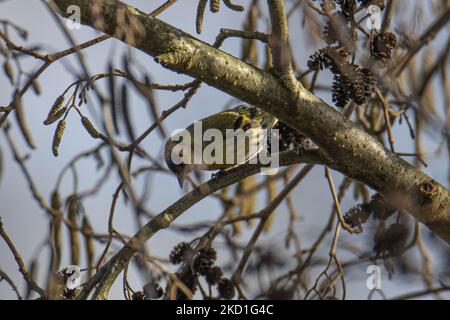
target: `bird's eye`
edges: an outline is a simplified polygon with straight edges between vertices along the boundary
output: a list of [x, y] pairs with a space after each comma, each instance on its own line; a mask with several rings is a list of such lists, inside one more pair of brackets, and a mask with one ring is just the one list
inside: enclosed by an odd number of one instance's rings
[[241, 127], [243, 120], [243, 118], [244, 117], [240, 116], [235, 120], [233, 127], [233, 128], [235, 131]]
[[250, 108], [249, 110], [250, 118], [255, 118], [257, 114], [257, 109], [255, 108]]

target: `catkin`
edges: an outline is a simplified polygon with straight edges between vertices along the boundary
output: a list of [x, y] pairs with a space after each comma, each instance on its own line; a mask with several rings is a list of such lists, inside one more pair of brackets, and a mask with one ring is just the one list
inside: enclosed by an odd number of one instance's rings
[[93, 230], [88, 218], [85, 216], [83, 216], [82, 223], [82, 229], [84, 236], [85, 245], [86, 249], [86, 255], [88, 271], [89, 276], [91, 276], [93, 271], [95, 254], [94, 243], [93, 238], [91, 234], [93, 233]]
[[60, 119], [63, 116], [67, 109], [67, 107], [65, 107], [58, 110], [57, 110], [50, 115], [50, 113], [48, 117], [44, 122], [44, 125], [49, 125]]
[[65, 120], [60, 120], [55, 131], [53, 139], [52, 148], [53, 155], [56, 157], [59, 155], [58, 149], [61, 142], [62, 136], [63, 136], [66, 125], [66, 124]]
[[31, 83], [32, 85], [33, 91], [34, 91], [36, 95], [40, 95], [41, 93], [41, 87], [39, 83], [36, 79], [33, 79]]
[[[239, 216], [247, 216], [255, 213], [256, 205], [256, 192], [252, 192], [245, 195], [245, 199], [241, 202], [239, 210]], [[239, 182], [237, 192], [241, 194], [241, 197], [255, 186], [257, 182], [256, 176], [251, 176], [244, 179]], [[254, 220], [252, 219], [247, 221], [247, 224], [251, 226]]]
[[80, 247], [78, 233], [76, 229], [77, 225], [77, 221], [78, 201], [73, 195], [69, 201], [68, 208], [68, 219], [72, 225], [68, 228], [69, 234], [70, 245], [71, 253], [71, 264], [78, 265], [80, 260]]
[[[52, 218], [51, 225], [52, 237], [54, 252], [54, 257], [52, 260], [52, 264], [50, 267], [52, 271], [59, 269], [61, 259], [62, 245], [61, 222], [61, 218], [57, 216]], [[57, 210], [59, 213], [62, 206], [60, 196], [58, 190], [54, 190], [51, 195], [50, 204], [51, 204], [51, 208]]]
[[58, 120], [65, 112], [67, 108], [67, 107], [62, 108], [65, 98], [66, 97], [62, 95], [57, 98], [49, 112], [46, 119], [43, 121], [44, 125], [49, 125]]
[[21, 132], [26, 142], [30, 148], [35, 149], [35, 145], [30, 131], [27, 125], [24, 112], [23, 107], [21, 100], [21, 98], [18, 92], [16, 92], [14, 98], [15, 113], [17, 122], [19, 126]]
[[202, 30], [203, 18], [205, 10], [207, 3], [208, 0], [200, 0], [197, 9], [196, 26], [196, 30], [198, 34], [201, 34]]
[[8, 60], [6, 61], [3, 66], [4, 71], [10, 82], [12, 85], [14, 82], [14, 75], [12, 67]]
[[[272, 201], [273, 201], [277, 194], [276, 184], [277, 180], [270, 181], [270, 176], [268, 176], [267, 181], [268, 179], [267, 192], [267, 201], [269, 205]], [[267, 219], [263, 227], [263, 232], [268, 232], [270, 229], [273, 223], [274, 218], [276, 214], [276, 212], [272, 212]]]
[[51, 195], [51, 205], [52, 209], [59, 210], [61, 209], [61, 201], [60, 196], [58, 190], [54, 190]]
[[[258, 62], [258, 57], [256, 41], [255, 39], [244, 39], [242, 42], [242, 61], [248, 61], [256, 66]], [[258, 9], [256, 5], [252, 4], [243, 27], [244, 31], [248, 31], [253, 32], [257, 31], [258, 13]]]
[[210, 11], [214, 13], [218, 12], [220, 9], [220, 1], [222, 0], [210, 0]]
[[244, 7], [239, 5], [236, 5], [231, 2], [231, 0], [224, 0], [224, 4], [230, 9], [236, 11], [240, 11], [238, 12], [244, 11]]
[[97, 131], [89, 119], [88, 117], [82, 116], [81, 119], [82, 124], [88, 133], [95, 139], [100, 138], [101, 134]]

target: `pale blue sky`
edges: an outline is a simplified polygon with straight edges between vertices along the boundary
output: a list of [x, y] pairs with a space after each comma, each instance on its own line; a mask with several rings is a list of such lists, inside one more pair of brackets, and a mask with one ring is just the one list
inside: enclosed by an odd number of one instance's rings
[[[28, 150], [14, 124], [12, 132], [22, 154], [31, 153], [31, 158], [26, 162], [40, 191], [47, 199], [53, 189], [58, 172], [73, 156], [97, 144], [83, 130], [76, 114], [69, 115], [67, 129], [60, 148], [60, 156], [56, 159], [51, 152], [51, 140], [55, 126], [43, 126], [42, 122], [54, 100], [74, 79], [70, 71], [77, 66], [77, 60], [72, 56], [50, 66], [39, 79], [42, 86], [42, 95], [36, 96], [30, 91], [24, 97], [26, 116], [37, 147], [35, 151]], [[44, 212], [40, 210], [31, 196], [22, 174], [13, 160], [3, 134], [0, 133], [0, 145], [3, 154], [4, 172], [0, 182], [0, 214], [5, 227], [25, 260], [29, 262], [48, 233], [48, 221]], [[0, 3], [0, 19], [8, 19], [29, 30], [29, 40], [24, 45], [43, 44], [50, 53], [70, 47], [55, 23], [40, 1], [15, 0]], [[296, 224], [305, 247], [311, 242], [326, 223], [332, 202], [321, 167], [317, 167], [294, 192], [294, 200], [296, 208], [304, 218]], [[91, 74], [104, 72], [109, 59], [113, 55], [120, 67], [121, 52], [131, 50], [140, 66], [144, 67], [158, 83], [185, 83], [191, 78], [165, 70], [154, 62], [152, 58], [115, 40], [108, 40], [100, 44], [83, 51]], [[231, 97], [204, 84], [189, 104], [188, 108], [177, 113], [164, 123], [169, 131], [185, 127], [195, 120], [219, 111], [230, 101]], [[150, 196], [146, 204], [155, 213], [165, 208], [183, 194], [174, 177], [157, 173], [152, 179], [150, 185]], [[103, 189], [98, 196], [85, 201], [86, 210], [95, 229], [101, 232], [107, 232], [107, 222], [111, 196], [117, 186], [118, 180], [116, 175]], [[214, 15], [207, 11], [204, 20], [204, 31], [200, 38], [209, 43], [213, 42], [220, 28], [241, 29], [244, 15], [222, 7], [220, 13]], [[173, 7], [162, 14], [159, 18], [194, 35], [196, 9], [193, 1], [179, 1]], [[324, 44], [309, 45], [303, 37], [301, 18], [297, 13], [290, 21], [291, 40], [298, 63], [305, 69], [307, 57]], [[206, 218], [212, 221], [221, 211], [216, 200], [208, 199], [197, 204], [176, 221], [177, 224], [192, 223]], [[170, 250], [178, 241], [186, 240], [185, 235], [176, 234], [169, 229], [158, 233], [148, 243], [151, 254], [167, 257]], [[261, 239], [261, 243], [276, 245], [281, 249], [288, 216], [284, 204], [278, 211], [273, 231]], [[423, 287], [421, 279], [415, 278], [407, 282], [394, 277], [390, 282], [383, 273], [383, 288], [389, 297], [411, 290], [417, 290]], [[365, 299], [370, 291], [365, 286], [366, 273], [366, 265], [354, 269], [349, 279], [359, 279], [352, 282], [348, 290], [350, 298]], [[426, 159], [430, 166], [424, 171], [447, 186], [447, 160], [445, 156], [428, 155]], [[133, 214], [120, 199], [116, 210], [115, 227], [122, 232], [132, 234], [135, 230]], [[136, 132], [142, 132], [150, 123], [145, 103], [133, 93], [131, 106]], [[92, 187], [99, 175], [92, 160], [83, 160], [77, 166], [80, 175], [79, 190]], [[23, 283], [14, 260], [4, 243], [0, 240], [0, 266], [22, 287]], [[395, 126], [396, 145], [401, 152], [412, 152], [413, 145], [406, 126]], [[155, 132], [140, 145], [159, 160], [162, 156], [160, 136]], [[171, 106], [181, 98], [181, 94], [163, 93], [156, 93], [161, 110]], [[8, 104], [12, 90], [6, 78], [0, 76], [0, 105]], [[81, 30], [74, 31], [73, 35], [78, 43], [99, 35], [93, 29], [83, 26]], [[126, 1], [144, 11], [151, 11], [164, 1]], [[224, 50], [239, 57], [240, 51], [240, 41], [231, 39], [226, 41]], [[69, 173], [63, 181], [61, 193], [66, 196], [72, 192], [72, 177]], [[0, 299], [14, 297], [13, 291], [4, 283], [0, 282]], [[35, 70], [40, 63], [28, 57], [23, 65], [26, 70]], [[122, 298], [121, 281], [117, 281], [111, 294], [112, 298]], [[129, 279], [136, 288], [142, 283], [132, 268]], [[342, 239], [355, 244], [362, 237], [343, 234]], [[425, 139], [432, 151], [436, 149], [435, 135]], [[354, 204], [350, 196], [342, 202], [345, 209]], [[41, 272], [46, 270], [46, 253], [41, 258]], [[446, 40], [445, 33], [435, 41], [438, 47]], [[319, 82], [324, 83], [329, 80], [329, 73], [324, 73]], [[143, 182], [143, 176], [135, 182], [137, 191]], [[69, 264], [69, 258], [66, 251], [62, 265]], [[241, 236], [242, 242], [253, 233], [249, 229], [246, 235]], [[335, 182], [340, 181], [340, 174], [334, 173]], [[442, 99], [438, 98], [436, 102], [442, 109]], [[219, 254], [219, 259], [224, 262], [227, 257]], [[96, 108], [97, 104], [88, 104], [89, 109]], [[324, 257], [329, 247], [323, 246]], [[325, 100], [330, 101], [330, 96], [322, 96]], [[346, 257], [344, 251], [339, 251], [342, 257]], [[41, 276], [37, 283], [44, 283]], [[260, 201], [259, 208], [265, 205]], [[416, 29], [423, 31], [423, 26]]]

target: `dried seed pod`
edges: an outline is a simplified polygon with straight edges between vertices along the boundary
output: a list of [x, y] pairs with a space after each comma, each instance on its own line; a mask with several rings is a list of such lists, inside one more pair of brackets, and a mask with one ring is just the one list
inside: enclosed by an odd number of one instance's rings
[[162, 289], [158, 283], [154, 282], [150, 282], [145, 285], [144, 284], [143, 290], [145, 294], [145, 298], [150, 299], [156, 299], [160, 298], [164, 294], [164, 290]]
[[355, 11], [357, 7], [356, 0], [335, 0], [335, 1], [339, 6], [340, 4], [341, 11], [344, 17], [349, 21], [349, 20], [353, 20], [354, 18]]
[[[312, 148], [312, 144], [310, 140], [305, 136], [296, 130], [292, 128], [283, 122], [279, 120], [274, 129], [278, 130], [279, 138], [279, 152], [290, 150], [299, 153], [303, 150]], [[270, 140], [272, 139], [268, 139], [268, 149], [270, 153], [271, 149]]]
[[185, 242], [180, 242], [182, 243], [177, 244], [172, 250], [169, 256], [169, 260], [174, 264], [178, 264], [184, 261], [189, 261], [193, 254], [193, 250], [190, 244]]
[[[184, 285], [191, 291], [192, 295], [196, 292], [197, 288], [198, 278], [197, 276], [193, 274], [191, 270], [189, 270], [181, 273], [175, 273], [175, 274]], [[185, 292], [179, 289], [176, 289], [176, 296], [175, 296], [177, 300], [184, 300], [191, 297], [186, 296]]]
[[334, 78], [332, 88], [332, 98], [335, 105], [342, 108], [351, 99], [357, 104], [362, 104], [366, 103], [373, 90], [376, 80], [372, 72], [365, 68], [361, 68], [355, 64], [342, 64], [338, 67], [332, 65], [331, 70], [334, 74]]
[[210, 11], [214, 13], [218, 12], [220, 9], [220, 1], [222, 0], [210, 0]]
[[223, 272], [221, 268], [217, 266], [214, 266], [209, 269], [205, 277], [208, 284], [213, 285], [217, 284], [219, 282], [223, 275]]
[[217, 257], [216, 249], [212, 248], [204, 248], [199, 251], [196, 256], [193, 263], [193, 270], [201, 275], [207, 276], [206, 275], [214, 263]]
[[48, 114], [46, 119], [43, 121], [44, 125], [49, 125], [58, 120], [65, 112], [67, 108], [68, 107], [63, 108], [63, 104], [65, 99], [65, 95], [60, 95], [55, 101]]
[[95, 128], [89, 119], [88, 117], [82, 116], [81, 119], [82, 124], [86, 130], [91, 136], [92, 137], [96, 139], [101, 137], [101, 135]]
[[222, 278], [218, 283], [217, 287], [220, 297], [224, 299], [231, 299], [234, 297], [235, 293], [235, 288], [233, 283], [230, 279], [226, 278]]
[[395, 256], [400, 255], [405, 249], [408, 236], [408, 231], [407, 227], [399, 223], [395, 223], [390, 225], [388, 229], [384, 232], [378, 233], [375, 238], [375, 244], [374, 249], [377, 254], [381, 254], [385, 251]]
[[317, 51], [309, 57], [307, 64], [309, 69], [314, 70], [322, 70], [328, 68], [330, 68], [333, 73], [338, 73], [340, 69], [344, 66], [349, 64], [348, 60], [350, 52], [346, 47], [338, 46], [327, 46]]
[[393, 33], [389, 32], [382, 32], [373, 37], [371, 44], [371, 55], [377, 59], [381, 60], [385, 60], [391, 58], [392, 51], [395, 47], [397, 43], [396, 37]]
[[58, 124], [53, 137], [52, 150], [54, 156], [57, 157], [59, 153], [58, 150], [63, 135], [65, 130], [66, 124], [65, 120], [60, 120], [58, 123]]
[[345, 223], [346, 223], [355, 230], [356, 233], [359, 233], [363, 231], [362, 224], [366, 223], [372, 212], [371, 207], [368, 203], [362, 203], [364, 204], [359, 204], [351, 209], [345, 213], [344, 218]]
[[323, 38], [325, 42], [329, 45], [333, 44], [334, 43], [338, 40], [338, 38], [334, 29], [332, 25], [330, 20], [328, 20], [327, 23], [324, 28], [323, 33]]
[[335, 74], [333, 79], [332, 88], [332, 100], [337, 107], [339, 108], [343, 108], [346, 106], [350, 99], [349, 92], [348, 94], [346, 87], [349, 86], [344, 83], [348, 79], [343, 77], [339, 74]]
[[340, 46], [347, 47], [351, 47], [358, 38], [358, 35], [355, 29], [347, 23], [344, 15], [340, 12], [333, 12], [327, 22], [324, 28], [323, 33], [323, 38], [325, 42], [329, 45], [338, 42]]
[[320, 49], [312, 54], [309, 58], [307, 65], [310, 70], [322, 70], [329, 67], [330, 63], [329, 58], [328, 58], [324, 49]]
[[200, 0], [197, 7], [196, 26], [196, 30], [198, 34], [201, 34], [204, 14], [208, 0]]
[[132, 300], [144, 300], [144, 293], [141, 291], [137, 291], [133, 293], [132, 296]]
[[366, 68], [362, 68], [360, 73], [360, 80], [362, 84], [363, 91], [364, 103], [366, 102], [374, 90], [374, 88], [376, 84], [376, 80], [375, 76], [370, 70]]
[[31, 135], [31, 133], [26, 122], [26, 121], [20, 95], [17, 91], [14, 95], [14, 100], [15, 114], [17, 122], [19, 126], [21, 132], [27, 144], [31, 149], [35, 149], [35, 145]]
[[6, 61], [3, 66], [4, 72], [9, 80], [11, 84], [14, 84], [14, 74], [13, 69], [9, 61]]
[[383, 221], [390, 217], [390, 216], [396, 212], [396, 208], [395, 208], [390, 204], [387, 201], [385, 197], [378, 193], [377, 192], [374, 196], [373, 194], [370, 204], [372, 210], [376, 218]]

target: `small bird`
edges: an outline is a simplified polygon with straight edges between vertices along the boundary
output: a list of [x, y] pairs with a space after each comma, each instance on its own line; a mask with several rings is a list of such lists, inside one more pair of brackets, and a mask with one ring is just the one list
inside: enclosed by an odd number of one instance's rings
[[[165, 160], [169, 169], [175, 174], [181, 187], [186, 176], [190, 172], [196, 170], [224, 171], [249, 161], [255, 157], [263, 150], [268, 137], [269, 131], [277, 123], [278, 119], [266, 112], [254, 106], [248, 105], [241, 105], [232, 109], [220, 112], [193, 123], [180, 133], [174, 135], [167, 140], [165, 147]], [[217, 129], [211, 130], [208, 135], [208, 129]], [[195, 131], [200, 126], [201, 130]], [[197, 158], [201, 161], [193, 161]], [[197, 147], [194, 145], [198, 142]]]

